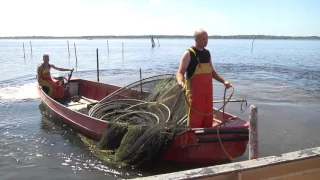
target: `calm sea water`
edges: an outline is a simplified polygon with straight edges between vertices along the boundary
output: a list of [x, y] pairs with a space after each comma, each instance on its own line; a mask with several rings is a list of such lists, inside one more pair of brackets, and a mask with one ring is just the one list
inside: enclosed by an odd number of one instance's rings
[[[143, 77], [161, 73], [175, 73], [178, 67], [181, 54], [193, 43], [193, 39], [159, 39], [160, 47], [151, 48], [150, 39], [108, 39], [109, 50], [108, 54], [107, 39], [95, 40], [69, 40], [70, 57], [68, 51], [67, 40], [53, 40], [41, 39], [41, 40], [0, 40], [0, 136], [0, 165], [1, 179], [82, 179], [101, 178], [108, 179], [131, 178], [169, 172], [192, 168], [167, 164], [161, 167], [151, 167], [147, 169], [141, 169], [119, 168], [102, 161], [94, 156], [90, 151], [79, 139], [77, 133], [50, 115], [46, 115], [43, 111], [43, 107], [36, 91], [36, 65], [42, 62], [42, 54], [46, 53], [50, 54], [50, 62], [58, 67], [75, 68], [74, 76], [96, 80], [96, 49], [99, 48], [100, 81], [120, 85], [125, 85], [134, 81], [138, 80], [140, 67]], [[235, 90], [232, 99], [245, 98], [249, 102], [246, 112], [240, 113], [240, 103], [228, 103], [227, 111], [244, 119], [248, 119], [249, 105], [254, 104], [258, 107], [259, 115], [259, 133], [260, 157], [276, 155], [292, 151], [319, 146], [320, 120], [320, 41], [266, 40], [256, 40], [252, 49], [252, 40], [216, 40], [210, 39], [207, 47], [211, 52], [215, 69], [234, 84]], [[223, 86], [215, 81], [214, 88], [214, 99], [223, 99]], [[242, 161], [248, 159], [248, 152], [235, 161]], [[53, 75], [63, 75], [67, 74], [52, 70]], [[74, 45], [76, 45], [77, 57], [76, 61]], [[25, 59], [23, 49], [23, 42], [25, 49]], [[220, 107], [221, 103], [214, 106]]]

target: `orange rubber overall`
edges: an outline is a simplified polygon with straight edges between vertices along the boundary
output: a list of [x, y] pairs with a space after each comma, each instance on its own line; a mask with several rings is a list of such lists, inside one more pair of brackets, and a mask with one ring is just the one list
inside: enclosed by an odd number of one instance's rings
[[54, 81], [51, 77], [50, 70], [50, 66], [48, 67], [43, 67], [42, 76], [41, 74], [40, 80], [40, 84], [41, 86], [45, 86], [49, 88], [49, 90], [48, 95], [52, 98], [62, 98], [63, 96], [63, 90], [62, 83], [59, 81]]
[[[189, 101], [191, 108], [187, 105], [188, 120], [187, 124], [192, 128], [203, 128], [212, 127], [213, 121], [213, 114], [212, 116], [213, 108], [213, 98], [212, 75], [212, 71], [211, 62], [207, 63], [201, 63], [198, 59], [198, 64], [192, 77], [188, 78], [186, 82], [186, 95]], [[192, 50], [190, 51], [196, 55], [196, 52], [191, 48], [188, 49]], [[202, 115], [196, 112], [204, 114], [211, 114], [209, 115]], [[194, 108], [197, 112], [193, 111]]]

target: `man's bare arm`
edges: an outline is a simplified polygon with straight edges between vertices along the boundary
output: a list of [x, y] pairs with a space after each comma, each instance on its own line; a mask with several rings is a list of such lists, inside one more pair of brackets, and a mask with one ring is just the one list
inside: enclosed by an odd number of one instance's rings
[[72, 69], [69, 69], [57, 67], [51, 64], [51, 67], [54, 69], [61, 71], [73, 71], [73, 67]]
[[176, 74], [177, 83], [181, 86], [184, 87], [184, 75], [189, 65], [190, 61], [190, 55], [189, 51], [185, 51], [182, 56], [180, 62], [179, 68]]

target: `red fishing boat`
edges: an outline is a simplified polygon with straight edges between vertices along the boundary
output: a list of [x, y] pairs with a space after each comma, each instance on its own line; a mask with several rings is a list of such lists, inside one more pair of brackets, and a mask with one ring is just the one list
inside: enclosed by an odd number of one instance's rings
[[[218, 111], [214, 116], [212, 128], [191, 128], [187, 131], [177, 135], [173, 139], [162, 156], [162, 160], [185, 163], [210, 163], [221, 160], [232, 159], [243, 155], [246, 149], [249, 137], [249, 123], [229, 113]], [[108, 128], [108, 122], [90, 116], [89, 115], [78, 110], [83, 109], [89, 109], [93, 105], [111, 93], [121, 88], [122, 87], [76, 78], [71, 78], [64, 91], [64, 98], [67, 99], [74, 96], [82, 97], [76, 102], [68, 101], [71, 103], [62, 103], [49, 97], [42, 89], [39, 85], [37, 89], [40, 96], [46, 108], [47, 108], [66, 123], [85, 135], [89, 137], [97, 140], [101, 139], [102, 135]], [[224, 120], [223, 126], [216, 127]]]

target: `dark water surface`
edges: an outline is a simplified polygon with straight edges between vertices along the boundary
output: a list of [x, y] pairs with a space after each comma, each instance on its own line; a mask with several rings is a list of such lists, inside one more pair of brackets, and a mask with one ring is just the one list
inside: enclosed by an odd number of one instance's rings
[[[160, 47], [151, 48], [150, 39], [118, 39], [109, 41], [109, 55], [106, 40], [70, 40], [70, 58], [66, 40], [32, 40], [33, 51], [31, 55], [30, 40], [0, 40], [0, 135], [0, 179], [90, 179], [101, 178], [108, 179], [131, 178], [181, 170], [204, 166], [200, 165], [195, 166], [168, 164], [155, 164], [143, 169], [119, 168], [105, 162], [94, 156], [78, 137], [78, 133], [63, 124], [56, 118], [45, 112], [36, 91], [36, 65], [42, 61], [42, 54], [47, 52], [50, 56], [50, 63], [60, 67], [75, 68], [74, 76], [96, 80], [96, 48], [99, 48], [100, 70], [100, 81], [120, 85], [125, 85], [139, 79], [139, 68], [143, 69], [143, 77], [161, 73], [175, 73], [182, 53], [194, 41], [186, 39], [160, 39]], [[320, 41], [255, 40], [253, 53], [251, 47], [252, 40], [209, 40], [208, 48], [211, 52], [215, 69], [232, 82], [235, 86], [233, 99], [244, 98], [248, 100], [248, 106], [245, 112], [240, 113], [240, 103], [228, 103], [227, 111], [247, 120], [250, 105], [254, 104], [258, 107], [259, 115], [259, 157], [270, 156], [297, 150], [319, 146], [320, 122]], [[214, 88], [214, 99], [223, 99], [223, 86], [215, 81]], [[235, 160], [240, 161], [248, 159], [248, 152]], [[75, 59], [73, 43], [77, 45], [77, 64]], [[26, 54], [25, 59], [21, 43], [25, 43]], [[53, 75], [64, 75], [60, 72], [53, 71]], [[125, 45], [122, 55], [122, 41]], [[220, 107], [221, 103], [214, 106]]]

